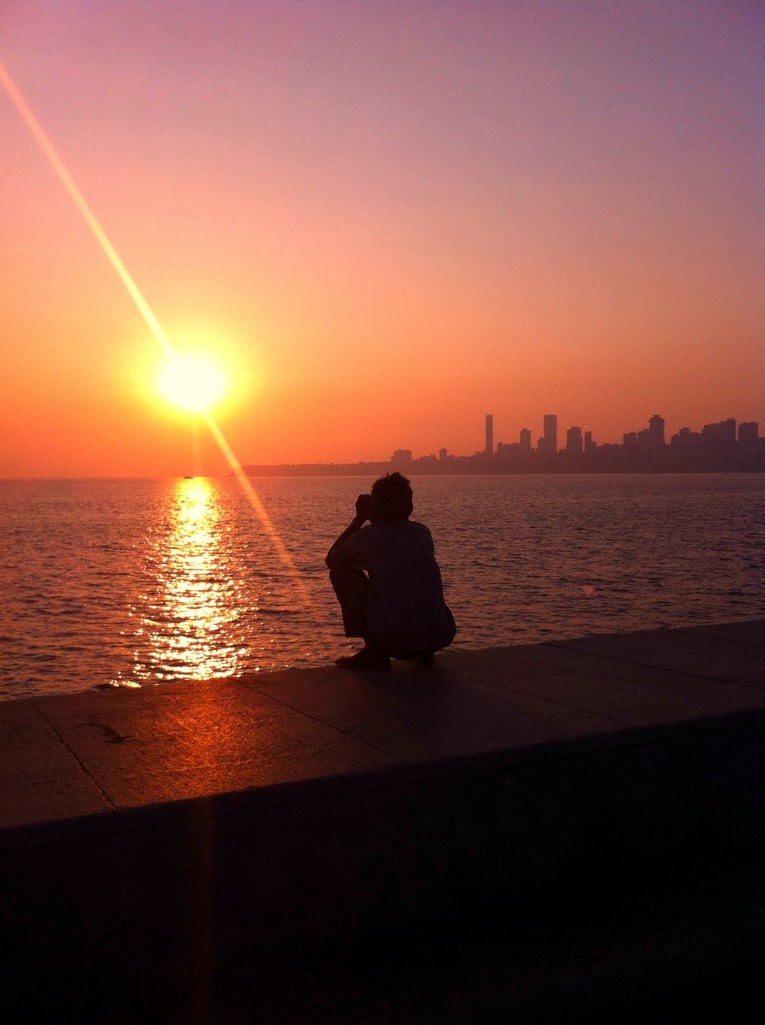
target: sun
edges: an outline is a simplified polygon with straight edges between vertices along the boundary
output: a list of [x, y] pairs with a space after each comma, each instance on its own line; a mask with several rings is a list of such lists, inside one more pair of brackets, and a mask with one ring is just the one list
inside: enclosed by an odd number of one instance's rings
[[222, 371], [213, 359], [203, 354], [195, 353], [180, 353], [171, 357], [160, 369], [158, 377], [158, 389], [165, 399], [182, 410], [199, 413], [205, 412], [221, 400], [224, 394], [226, 382]]

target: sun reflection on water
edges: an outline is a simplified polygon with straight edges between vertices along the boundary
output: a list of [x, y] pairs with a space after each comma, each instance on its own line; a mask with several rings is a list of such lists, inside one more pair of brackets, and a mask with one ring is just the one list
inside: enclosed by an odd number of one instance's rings
[[217, 491], [213, 482], [203, 478], [176, 481], [163, 526], [150, 541], [146, 570], [152, 585], [140, 598], [134, 612], [140, 620], [136, 630], [137, 647], [133, 670], [138, 680], [203, 679], [236, 675], [242, 668], [249, 649], [242, 636], [241, 622], [244, 605], [243, 585], [234, 569], [227, 547]]

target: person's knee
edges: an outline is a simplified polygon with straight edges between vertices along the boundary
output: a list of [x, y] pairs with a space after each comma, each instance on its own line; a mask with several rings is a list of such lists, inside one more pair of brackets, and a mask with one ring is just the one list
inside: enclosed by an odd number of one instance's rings
[[337, 590], [338, 586], [344, 589], [349, 587], [355, 589], [368, 587], [369, 581], [365, 573], [361, 570], [348, 566], [332, 566], [329, 571], [329, 577], [330, 581]]
[[347, 567], [332, 567], [329, 571], [329, 580], [336, 594], [340, 594], [355, 593], [359, 586], [359, 583], [356, 571], [351, 570]]

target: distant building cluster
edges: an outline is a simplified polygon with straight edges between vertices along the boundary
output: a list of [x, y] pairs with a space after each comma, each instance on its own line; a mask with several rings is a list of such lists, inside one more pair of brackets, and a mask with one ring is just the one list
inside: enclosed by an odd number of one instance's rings
[[410, 449], [398, 449], [391, 456], [391, 465], [414, 472], [574, 472], [750, 471], [765, 470], [765, 438], [760, 438], [758, 422], [737, 422], [732, 418], [716, 423], [705, 424], [700, 432], [684, 427], [667, 442], [665, 435], [665, 420], [658, 414], [651, 416], [645, 429], [624, 433], [621, 444], [598, 444], [590, 432], [574, 425], [566, 429], [564, 443], [560, 444], [557, 414], [543, 415], [542, 433], [533, 445], [531, 428], [521, 427], [518, 442], [494, 442], [494, 417], [490, 412], [485, 419], [485, 442], [483, 450], [471, 456], [455, 456], [441, 448], [438, 457], [431, 455], [414, 458]]
[[243, 467], [245, 473], [255, 476], [292, 475], [379, 475], [395, 469], [406, 473], [423, 474], [683, 472], [765, 472], [765, 437], [760, 437], [758, 422], [737, 422], [733, 419], [707, 424], [699, 432], [684, 427], [667, 442], [665, 436], [665, 420], [658, 414], [651, 416], [645, 429], [624, 433], [621, 444], [598, 444], [590, 432], [574, 425], [566, 429], [564, 445], [560, 445], [557, 414], [543, 415], [542, 433], [533, 445], [531, 428], [521, 427], [518, 442], [494, 442], [494, 414], [488, 413], [485, 419], [484, 448], [472, 455], [452, 455], [443, 447], [437, 455], [425, 455], [415, 458], [411, 449], [396, 449], [388, 461], [346, 463], [251, 465]]

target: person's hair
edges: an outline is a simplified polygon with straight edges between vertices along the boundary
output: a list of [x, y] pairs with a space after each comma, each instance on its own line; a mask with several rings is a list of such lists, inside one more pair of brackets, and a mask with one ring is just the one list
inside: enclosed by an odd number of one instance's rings
[[374, 520], [387, 521], [406, 520], [411, 514], [413, 510], [413, 496], [410, 481], [397, 471], [379, 479], [373, 484], [371, 491]]

